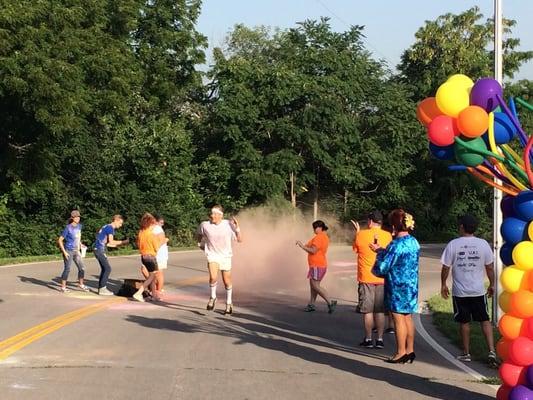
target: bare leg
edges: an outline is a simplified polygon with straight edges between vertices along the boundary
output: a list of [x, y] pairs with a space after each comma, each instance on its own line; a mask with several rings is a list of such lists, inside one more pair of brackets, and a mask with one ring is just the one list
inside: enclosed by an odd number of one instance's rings
[[492, 326], [490, 322], [491, 321], [485, 321], [481, 322], [481, 327], [487, 343], [490, 352], [491, 351], [495, 351], [494, 345], [493, 330]]
[[222, 271], [222, 276], [226, 291], [226, 304], [232, 304], [232, 281], [231, 270], [227, 271]]
[[392, 358], [396, 359], [406, 354], [406, 349], [407, 327], [405, 321], [405, 317], [401, 314], [395, 313], [393, 312], [392, 314], [395, 326], [395, 333], [397, 345], [396, 355]]
[[157, 281], [157, 289], [160, 293], [162, 291], [164, 284], [164, 274], [163, 270], [159, 270], [158, 272]]
[[322, 297], [326, 302], [329, 306], [330, 302], [329, 297], [326, 290], [320, 286], [320, 281], [310, 279], [310, 284], [311, 282], [312, 287], [320, 297]]
[[461, 323], [460, 326], [460, 335], [462, 340], [464, 353], [466, 354], [470, 353], [469, 349], [470, 339], [470, 324], [468, 323]]
[[372, 330], [374, 323], [374, 314], [372, 313], [364, 313], [363, 316], [364, 327], [365, 335], [365, 339], [372, 339]]
[[382, 339], [383, 337], [385, 321], [385, 317], [383, 313], [373, 313], [373, 318], [377, 331], [378, 339]]
[[317, 295], [318, 294], [314, 288], [312, 283], [312, 279], [309, 279], [310, 291], [310, 297], [309, 304], [314, 305], [316, 301]]
[[414, 351], [415, 329], [414, 323], [412, 318], [412, 314], [409, 314], [405, 316], [405, 321], [407, 330], [406, 341], [406, 352], [407, 354], [415, 352]]

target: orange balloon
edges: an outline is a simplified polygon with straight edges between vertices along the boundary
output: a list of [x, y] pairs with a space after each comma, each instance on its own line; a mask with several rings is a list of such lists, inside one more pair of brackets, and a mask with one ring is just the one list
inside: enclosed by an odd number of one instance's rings
[[418, 119], [423, 125], [428, 126], [434, 118], [443, 114], [437, 107], [435, 97], [428, 97], [420, 102], [417, 107], [416, 114]]
[[519, 290], [511, 295], [511, 300], [510, 305], [509, 312], [518, 317], [522, 318], [526, 318], [533, 317], [533, 292], [526, 290]]
[[504, 338], [502, 338], [497, 342], [496, 346], [496, 349], [497, 353], [502, 360], [505, 361], [508, 359], [509, 355], [509, 347], [511, 343], [511, 341]]
[[503, 337], [509, 340], [515, 339], [521, 335], [524, 323], [524, 320], [516, 317], [509, 314], [504, 314], [500, 320], [498, 324], [499, 330]]
[[457, 122], [459, 129], [464, 136], [471, 138], [475, 138], [480, 136], [488, 130], [489, 119], [488, 114], [484, 109], [478, 106], [473, 105], [465, 108], [459, 113]]

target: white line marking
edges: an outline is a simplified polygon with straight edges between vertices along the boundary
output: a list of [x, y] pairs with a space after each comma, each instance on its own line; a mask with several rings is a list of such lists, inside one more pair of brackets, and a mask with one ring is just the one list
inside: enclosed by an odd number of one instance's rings
[[[444, 358], [457, 367], [467, 373], [475, 379], [481, 381], [487, 379], [484, 375], [481, 374], [457, 360], [446, 350], [436, 341], [432, 338], [423, 326], [420, 317], [419, 313], [414, 313], [414, 319], [417, 331], [428, 344]], [[490, 385], [493, 389], [497, 390], [498, 386]]]

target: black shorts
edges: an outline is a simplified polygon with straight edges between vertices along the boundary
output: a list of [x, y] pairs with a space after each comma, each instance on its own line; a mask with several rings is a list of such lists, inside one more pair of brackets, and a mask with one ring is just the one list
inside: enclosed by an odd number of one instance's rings
[[148, 272], [153, 272], [158, 271], [158, 267], [157, 260], [155, 256], [147, 255], [142, 255], [141, 257], [141, 261], [142, 263], [146, 268]]
[[453, 296], [454, 321], [461, 323], [468, 323], [472, 320], [479, 322], [489, 321], [490, 319], [488, 312], [488, 305], [486, 295], [473, 297], [461, 297]]

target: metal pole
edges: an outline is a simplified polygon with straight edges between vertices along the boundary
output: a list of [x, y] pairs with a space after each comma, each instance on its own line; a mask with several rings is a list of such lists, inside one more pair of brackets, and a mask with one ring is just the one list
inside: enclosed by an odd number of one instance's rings
[[[502, 221], [502, 214], [500, 205], [502, 198], [502, 192], [494, 188], [493, 195], [493, 239], [495, 280], [495, 294], [493, 300], [493, 322], [496, 326], [500, 317], [503, 313], [498, 304], [498, 297], [501, 291], [499, 281], [499, 277], [502, 270], [502, 263], [500, 259], [500, 250], [503, 240], [500, 232], [500, 228]], [[502, 0], [494, 0], [494, 78], [501, 84], [503, 84], [502, 41], [503, 28], [502, 11]], [[500, 179], [495, 179], [496, 183], [501, 184]]]

